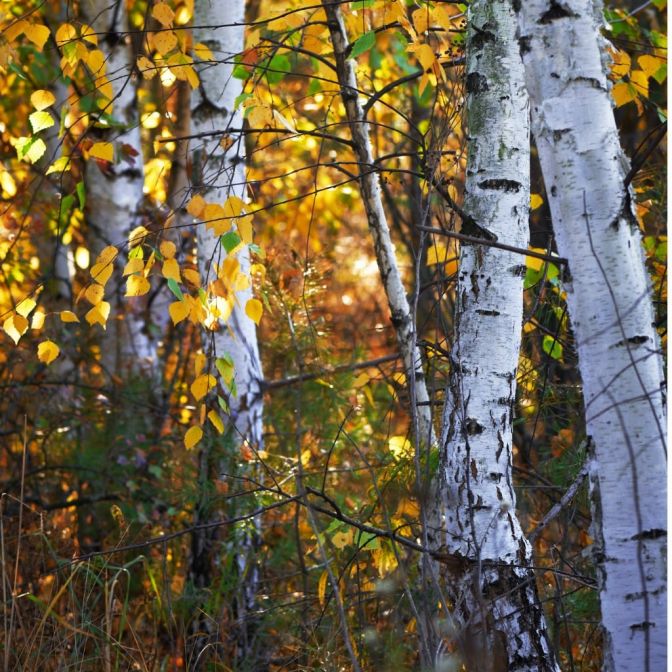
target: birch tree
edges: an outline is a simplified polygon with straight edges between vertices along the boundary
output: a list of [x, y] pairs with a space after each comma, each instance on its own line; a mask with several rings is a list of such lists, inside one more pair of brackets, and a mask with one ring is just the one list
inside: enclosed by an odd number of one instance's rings
[[[205, 45], [212, 54], [212, 61], [203, 63], [199, 71], [200, 84], [193, 91], [191, 101], [192, 136], [197, 137], [191, 147], [193, 191], [205, 201], [222, 204], [233, 198], [245, 200], [245, 145], [241, 130], [243, 122], [241, 111], [236, 107], [236, 99], [242, 92], [240, 81], [232, 77], [234, 56], [243, 50], [245, 0], [223, 3], [216, 0], [196, 0], [194, 8], [194, 42]], [[225, 271], [227, 263], [237, 267], [238, 291], [229, 297], [230, 315], [222, 315], [224, 324], [212, 323], [212, 331], [204, 332], [204, 349], [215, 358], [226, 358], [233, 366], [234, 378], [230, 386], [228, 435], [231, 440], [231, 462], [236, 462], [239, 451], [245, 445], [259, 451], [263, 444], [262, 423], [263, 403], [261, 387], [262, 373], [255, 323], [246, 313], [247, 302], [252, 298], [249, 247], [243, 243], [228, 255], [212, 222], [206, 222], [197, 228], [198, 264], [203, 283], [210, 288]], [[258, 570], [253, 550], [257, 540], [256, 527], [244, 532], [235, 549], [241, 592], [236, 604], [239, 626], [240, 654], [244, 656], [250, 644], [248, 638], [250, 611], [254, 607]], [[192, 578], [203, 588], [208, 584], [207, 576], [198, 576], [199, 571], [207, 572], [213, 540], [202, 535], [195, 540]], [[233, 231], [237, 230], [243, 240], [248, 237], [240, 227], [228, 222]], [[209, 456], [204, 450], [202, 472], [209, 471], [207, 464]]]
[[[143, 166], [135, 83], [132, 73], [134, 62], [128, 31], [128, 19], [125, 2], [121, 0], [83, 0], [81, 7], [84, 19], [93, 30], [105, 59], [101, 62], [97, 71], [92, 71], [90, 83], [93, 91], [111, 92], [111, 99], [101, 99], [101, 114], [92, 120], [91, 137], [97, 141], [113, 143], [117, 161], [106, 162], [104, 168], [95, 160], [87, 160], [85, 171], [86, 199], [86, 218], [90, 249], [94, 258], [107, 246], [124, 247], [131, 231], [140, 223], [139, 212], [143, 197]], [[127, 373], [131, 364], [146, 370], [155, 359], [156, 346], [147, 335], [142, 299], [131, 298], [123, 302], [123, 284], [116, 276], [113, 280], [113, 296], [110, 302], [113, 319], [109, 321], [101, 350], [103, 364], [110, 374]], [[117, 264], [120, 268], [123, 255], [119, 255]], [[118, 123], [110, 125], [110, 118]]]
[[[466, 632], [469, 669], [557, 670], [548, 640], [543, 612], [537, 595], [531, 547], [518, 522], [512, 475], [512, 427], [516, 389], [516, 370], [521, 340], [524, 263], [518, 254], [482, 245], [462, 243], [456, 292], [455, 334], [451, 353], [451, 376], [446, 392], [441, 438], [440, 490], [445, 529], [440, 531], [441, 545], [449, 557], [447, 582]], [[463, 230], [519, 248], [528, 248], [529, 179], [529, 114], [523, 67], [516, 40], [516, 16], [511, 1], [477, 0], [469, 5], [466, 72], [468, 151]]]
[[577, 344], [584, 394], [587, 430], [596, 445], [601, 529], [599, 569], [607, 670], [664, 670], [666, 657], [666, 512], [666, 453], [663, 370], [638, 226], [626, 180], [629, 166], [619, 143], [606, 76], [605, 42], [600, 36], [602, 3], [585, 0], [529, 0], [520, 5], [520, 43], [531, 100], [533, 128], [547, 190], [559, 252], [569, 260], [569, 273], [565, 278], [568, 306]]

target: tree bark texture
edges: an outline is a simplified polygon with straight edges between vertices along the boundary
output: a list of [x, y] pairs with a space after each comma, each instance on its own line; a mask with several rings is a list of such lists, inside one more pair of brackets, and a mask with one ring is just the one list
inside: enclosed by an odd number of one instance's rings
[[[113, 99], [101, 111], [112, 116], [123, 127], [108, 126], [102, 121], [95, 124], [90, 133], [92, 140], [114, 143], [116, 161], [102, 168], [95, 160], [87, 160], [85, 172], [86, 198], [86, 217], [90, 249], [94, 258], [106, 246], [113, 245], [121, 250], [115, 266], [123, 269], [124, 250], [129, 232], [140, 224], [140, 209], [143, 198], [144, 175], [135, 83], [132, 74], [134, 59], [130, 46], [126, 6], [124, 0], [83, 0], [81, 7], [84, 19], [97, 35], [100, 49], [105, 56], [106, 75], [112, 85]], [[102, 362], [108, 373], [118, 375], [128, 373], [132, 368], [149, 370], [156, 357], [156, 344], [147, 334], [143, 298], [123, 299], [123, 286], [120, 272], [114, 275], [105, 292], [113, 294], [107, 299], [111, 305], [111, 315], [102, 344]], [[134, 159], [130, 157], [129, 150], [138, 153]], [[101, 78], [103, 72], [92, 74]], [[119, 159], [123, 155], [130, 159]]]
[[[515, 404], [517, 368], [522, 327], [524, 260], [518, 254], [477, 244], [462, 243], [456, 292], [455, 333], [451, 353], [451, 376], [447, 387], [441, 435], [440, 491], [444, 529], [440, 531], [439, 545], [455, 560], [448, 565], [446, 581], [466, 643], [465, 657], [469, 670], [558, 671], [549, 643], [543, 611], [537, 594], [531, 547], [518, 522], [512, 475], [512, 424]], [[516, 17], [511, 0], [475, 0], [469, 5], [467, 47], [467, 100], [468, 152], [464, 210], [481, 234], [519, 248], [527, 248], [530, 186], [529, 109], [522, 63], [516, 39]]]
[[[194, 7], [194, 24], [205, 28], [194, 28], [194, 43], [204, 43], [213, 54], [213, 62], [203, 62], [199, 70], [200, 85], [193, 91], [191, 99], [191, 133], [200, 138], [191, 142], [192, 190], [207, 201], [221, 204], [234, 195], [245, 200], [246, 188], [244, 136], [240, 133], [231, 132], [229, 147], [224, 146], [222, 133], [230, 129], [240, 129], [243, 125], [242, 113], [235, 105], [236, 98], [242, 93], [241, 81], [232, 77], [235, 56], [244, 50], [245, 0], [196, 0]], [[233, 450], [232, 463], [237, 462], [240, 449], [245, 443], [257, 451], [263, 447], [263, 401], [261, 383], [263, 378], [255, 324], [245, 313], [245, 304], [252, 296], [251, 281], [250, 286], [236, 293], [236, 303], [226, 324], [211, 332], [204, 332], [204, 350], [217, 357], [228, 355], [233, 361], [236, 392], [229, 396], [230, 420], [228, 432]], [[258, 579], [258, 565], [255, 555], [259, 537], [259, 524], [258, 520], [234, 542], [241, 593], [235, 604], [239, 623], [239, 655], [247, 656], [253, 629], [250, 621], [255, 604]], [[226, 254], [218, 236], [201, 223], [197, 230], [198, 264], [204, 286], [216, 279], [215, 267], [224, 261]], [[236, 254], [242, 273], [250, 277], [250, 258], [248, 246], [243, 245]], [[202, 548], [207, 555], [209, 548]]]
[[421, 445], [429, 446], [434, 441], [431, 410], [420, 352], [416, 344], [416, 331], [405, 288], [402, 282], [383, 204], [380, 183], [369, 134], [369, 128], [359, 96], [354, 60], [349, 58], [350, 46], [339, 3], [323, 0], [336, 63], [337, 77], [356, 156], [359, 166], [359, 182], [380, 275], [385, 290], [410, 391], [415, 407], [412, 411], [417, 419], [418, 438]]
[[525, 0], [519, 7], [520, 39], [532, 109], [532, 125], [542, 167], [559, 253], [570, 261], [564, 285], [577, 346], [585, 401], [587, 429], [596, 446], [603, 547], [599, 557], [603, 623], [606, 635], [605, 670], [658, 672], [666, 667], [666, 452], [663, 368], [640, 237], [629, 189], [623, 183], [629, 166], [621, 148], [606, 76], [605, 43], [600, 34], [603, 4], [596, 0]]

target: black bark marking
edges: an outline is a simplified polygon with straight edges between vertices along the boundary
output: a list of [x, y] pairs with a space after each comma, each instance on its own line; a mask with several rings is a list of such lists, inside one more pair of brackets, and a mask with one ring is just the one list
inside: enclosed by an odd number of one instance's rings
[[661, 538], [666, 536], [667, 534], [666, 530], [657, 528], [652, 528], [654, 529], [645, 530], [631, 537], [631, 540], [649, 540]]
[[484, 427], [474, 418], [467, 418], [466, 422], [464, 423], [464, 427], [468, 435], [471, 436], [480, 434], [484, 431]]
[[540, 24], [549, 24], [554, 21], [565, 18], [576, 18], [577, 15], [572, 12], [565, 6], [555, 0], [551, 0], [550, 7], [541, 17], [539, 21]]
[[491, 316], [495, 317], [500, 315], [502, 314], [498, 311], [496, 310], [478, 309], [477, 308], [476, 313], [485, 316]]
[[479, 73], [474, 72], [469, 74], [466, 79], [465, 89], [468, 94], [477, 94], [485, 92], [489, 90], [487, 78]]
[[522, 185], [518, 181], [503, 179], [487, 179], [489, 180], [484, 180], [478, 183], [478, 186], [483, 189], [501, 190], [510, 193], [518, 193], [520, 190]]

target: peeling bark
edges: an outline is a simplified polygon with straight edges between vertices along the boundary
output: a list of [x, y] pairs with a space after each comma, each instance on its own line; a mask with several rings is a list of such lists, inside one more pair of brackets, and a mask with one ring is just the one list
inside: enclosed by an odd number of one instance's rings
[[666, 669], [666, 519], [664, 503], [666, 494], [666, 450], [663, 369], [637, 220], [633, 211], [630, 191], [624, 185], [629, 166], [619, 142], [606, 75], [604, 42], [601, 36], [602, 3], [596, 0], [528, 0], [519, 7], [520, 43], [532, 105], [533, 127], [546, 186], [559, 253], [568, 259], [572, 277], [565, 283], [569, 312], [577, 342], [589, 433], [595, 444], [600, 507], [602, 550], [596, 558], [600, 566], [603, 625], [605, 629], [605, 670], [651, 672]]
[[[447, 567], [446, 583], [456, 605], [455, 615], [464, 627], [465, 657], [469, 670], [558, 671], [548, 639], [544, 617], [535, 582], [531, 544], [526, 540], [515, 512], [516, 500], [512, 479], [512, 426], [516, 388], [516, 370], [521, 342], [523, 282], [519, 269], [520, 258], [514, 253], [492, 247], [462, 243], [458, 276], [454, 340], [451, 352], [451, 378], [447, 388], [441, 434], [440, 491], [444, 528], [433, 541], [455, 559]], [[478, 226], [505, 244], [526, 249], [529, 241], [529, 112], [523, 67], [516, 40], [516, 17], [511, 0], [476, 0], [470, 4], [467, 44], [467, 92], [468, 158], [464, 211]]]

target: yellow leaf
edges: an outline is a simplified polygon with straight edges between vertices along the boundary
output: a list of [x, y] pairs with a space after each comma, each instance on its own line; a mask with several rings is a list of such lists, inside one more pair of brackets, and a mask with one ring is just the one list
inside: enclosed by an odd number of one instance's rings
[[141, 225], [134, 228], [130, 233], [128, 238], [129, 246], [131, 247], [135, 247], [142, 244], [146, 237], [150, 235], [150, 232], [143, 226]]
[[198, 426], [192, 426], [186, 433], [184, 439], [185, 447], [189, 450], [199, 443], [203, 435], [203, 430]]
[[54, 104], [55, 100], [55, 96], [48, 90], [41, 89], [34, 91], [30, 98], [31, 103], [36, 110], [40, 111], [44, 110]]
[[665, 60], [656, 56], [645, 54], [646, 55], [639, 56], [637, 60], [639, 66], [647, 75], [647, 76], [655, 79], [658, 72], [665, 64]]
[[71, 170], [71, 162], [70, 157], [66, 156], [61, 156], [52, 163], [47, 170], [46, 173], [48, 175], [55, 172], [62, 173], [66, 172]]
[[612, 87], [612, 96], [618, 108], [636, 99], [636, 93], [631, 85], [626, 82], [619, 82]]
[[[530, 269], [535, 271], [539, 271], [544, 267], [545, 261], [536, 257], [526, 256], [526, 266]], [[546, 254], [547, 250], [543, 248], [530, 247], [529, 249], [536, 252]]]
[[41, 131], [51, 127], [55, 123], [49, 111], [44, 110], [40, 111], [36, 111], [29, 115], [29, 120], [34, 133], [38, 133]]
[[213, 60], [213, 55], [210, 49], [205, 45], [201, 43], [196, 43], [198, 44], [194, 45], [192, 50], [194, 55], [198, 58], [203, 61], [209, 61]]
[[613, 50], [611, 54], [612, 60], [611, 68], [612, 74], [615, 79], [620, 79], [630, 72], [631, 64], [631, 58], [625, 51], [619, 50]]
[[409, 52], [414, 52], [416, 57], [419, 61], [424, 71], [429, 70], [436, 60], [436, 54], [430, 45], [426, 44], [421, 44], [419, 45], [411, 45], [408, 49]]
[[17, 192], [16, 182], [10, 172], [9, 172], [3, 168], [0, 171], [0, 186], [9, 198], [11, 198], [15, 196]]
[[143, 56], [139, 56], [137, 60], [137, 66], [141, 73], [144, 79], [151, 80], [158, 72], [157, 67], [147, 57]]
[[111, 245], [104, 248], [99, 254], [96, 260], [96, 263], [108, 263], [114, 260], [118, 252], [117, 248]]
[[216, 386], [217, 382], [214, 376], [207, 374], [202, 374], [196, 378], [190, 387], [191, 392], [196, 401], [199, 401], [206, 396], [209, 390]]
[[260, 321], [261, 317], [263, 313], [263, 306], [261, 302], [257, 299], [252, 298], [248, 300], [245, 307], [245, 311], [248, 317], [249, 317], [258, 325]]
[[162, 268], [162, 275], [167, 279], [172, 279], [177, 282], [181, 282], [180, 270], [178, 262], [174, 258], [169, 258], [164, 261]]
[[110, 305], [107, 301], [102, 301], [89, 310], [85, 316], [86, 321], [91, 325], [98, 323], [105, 329], [107, 320], [110, 312]]
[[150, 291], [151, 287], [149, 280], [145, 277], [141, 275], [131, 275], [128, 279], [126, 292], [125, 296], [130, 297], [144, 295]]
[[172, 26], [174, 18], [174, 13], [170, 6], [164, 2], [160, 2], [154, 6], [152, 10], [152, 16], [165, 28]]
[[412, 445], [406, 437], [402, 436], [393, 436], [389, 438], [388, 442], [390, 450], [395, 458], [399, 459], [403, 457], [412, 457]]
[[193, 269], [183, 269], [182, 273], [186, 281], [196, 287], [200, 287], [200, 276], [199, 272]]
[[33, 164], [43, 156], [46, 150], [46, 145], [41, 138], [25, 137], [20, 137], [18, 138], [10, 138], [10, 142], [16, 149], [18, 158], [22, 160], [26, 160]]
[[202, 352], [198, 352], [195, 356], [194, 361], [194, 375], [196, 376], [200, 375], [204, 368], [206, 363], [207, 363], [207, 359], [206, 355]]
[[[153, 39], [154, 45], [161, 55], [166, 55], [170, 52], [177, 46], [178, 42], [176, 34], [172, 31], [161, 31], [153, 34]], [[176, 76], [180, 77], [175, 73]]]
[[534, 193], [530, 194], [530, 209], [535, 210], [543, 205], [544, 201], [541, 195]]
[[253, 240], [253, 235], [252, 218], [251, 214], [243, 217], [239, 217], [237, 220], [237, 229], [241, 239], [245, 244], [251, 244]]
[[186, 302], [182, 301], [177, 301], [170, 304], [169, 309], [169, 314], [172, 320], [175, 325], [184, 320], [189, 315], [190, 311], [190, 306]]
[[630, 80], [638, 95], [644, 98], [648, 98], [649, 92], [649, 77], [647, 73], [641, 70], [633, 70], [630, 74]]
[[210, 410], [207, 415], [208, 418], [213, 425], [215, 427], [219, 434], [223, 433], [225, 428], [223, 422], [218, 413], [217, 414], [214, 410]]
[[144, 263], [143, 259], [139, 258], [130, 259], [124, 268], [122, 275], [124, 277], [131, 274], [136, 273], [141, 273], [144, 269]]
[[20, 315], [16, 314], [11, 316], [3, 323], [3, 329], [17, 345], [21, 337], [26, 331], [28, 328], [28, 320]]
[[33, 24], [25, 28], [24, 35], [41, 50], [48, 39], [50, 35], [50, 31], [46, 26], [38, 24]]
[[175, 256], [176, 252], [176, 246], [173, 242], [169, 241], [163, 241], [160, 245], [159, 249], [164, 258], [171, 259]]
[[75, 40], [77, 36], [77, 32], [74, 26], [70, 24], [66, 23], [60, 26], [57, 30], [55, 36], [56, 44], [60, 47], [69, 42]]
[[70, 323], [79, 322], [79, 318], [77, 316], [74, 312], [68, 310], [60, 311], [60, 318], [62, 322], [66, 323]]
[[27, 297], [18, 304], [16, 308], [16, 312], [23, 317], [27, 318], [30, 313], [37, 305], [34, 299]]
[[3, 35], [7, 41], [11, 43], [14, 39], [25, 32], [29, 25], [27, 21], [23, 20], [19, 20], [6, 27], [3, 31]]
[[86, 24], [80, 24], [80, 34], [82, 39], [92, 44], [97, 46], [98, 42], [98, 38], [93, 28]]
[[113, 264], [110, 262], [99, 262], [93, 265], [90, 272], [92, 279], [93, 279], [104, 287], [107, 283], [113, 272]]
[[84, 294], [85, 298], [94, 306], [100, 303], [104, 296], [104, 290], [103, 286], [97, 283], [93, 283], [87, 287]]
[[201, 215], [206, 207], [206, 203], [202, 196], [197, 194], [191, 199], [187, 205], [186, 209], [189, 214], [196, 218], [200, 218]]
[[38, 353], [38, 360], [48, 365], [56, 359], [60, 353], [60, 349], [57, 344], [49, 340], [45, 340], [38, 345], [37, 353]]
[[40, 330], [43, 326], [45, 321], [46, 315], [42, 310], [38, 308], [33, 315], [31, 323], [31, 329], [36, 330]]
[[439, 264], [443, 264], [446, 260], [449, 252], [448, 248], [445, 244], [438, 242], [429, 247], [427, 251], [427, 265], [430, 266]]
[[428, 8], [421, 8], [413, 11], [412, 16], [413, 23], [415, 28], [418, 33], [425, 33], [428, 29], [430, 13]]
[[78, 267], [84, 270], [88, 268], [90, 264], [90, 253], [88, 249], [82, 246], [77, 246], [74, 257], [75, 263]]
[[114, 158], [114, 147], [112, 143], [108, 142], [96, 142], [88, 151], [89, 156], [110, 162], [113, 162]]
[[328, 578], [328, 571], [324, 570], [319, 579], [318, 584], [318, 597], [321, 607], [324, 607], [325, 603], [326, 593], [326, 589]]

